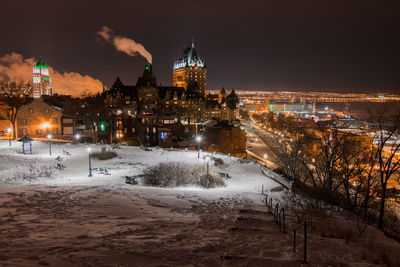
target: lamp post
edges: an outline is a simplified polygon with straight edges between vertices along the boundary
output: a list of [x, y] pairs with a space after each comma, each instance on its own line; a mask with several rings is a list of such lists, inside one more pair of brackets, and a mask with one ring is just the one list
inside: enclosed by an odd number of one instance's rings
[[80, 135], [78, 134], [76, 134], [75, 137], [77, 143], [79, 143], [79, 141]]
[[88, 153], [89, 167], [89, 175], [87, 176], [91, 177], [92, 175], [91, 160], [90, 153], [91, 149], [89, 146], [87, 149]]
[[196, 137], [196, 140], [198, 144], [198, 158], [200, 158], [200, 145], [202, 138], [200, 135]]
[[52, 155], [51, 146], [51, 141], [52, 135], [50, 134], [48, 134], [47, 137], [49, 141], [49, 151], [50, 157]]
[[209, 156], [205, 156], [207, 157], [205, 158], [207, 163], [207, 170], [206, 183], [206, 187], [209, 188], [210, 181], [209, 176], [209, 164], [210, 158]]
[[11, 148], [11, 128], [8, 128], [7, 130], [9, 137], [9, 145]]

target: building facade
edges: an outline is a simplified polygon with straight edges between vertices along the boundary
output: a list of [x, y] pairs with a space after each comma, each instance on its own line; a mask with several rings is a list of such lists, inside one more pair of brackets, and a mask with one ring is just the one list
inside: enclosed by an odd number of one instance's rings
[[[40, 100], [36, 100], [22, 107], [18, 113], [17, 118], [17, 129], [18, 137], [28, 136], [32, 138], [46, 138], [47, 135], [50, 134], [55, 138], [60, 139], [62, 136], [62, 120], [63, 114], [60, 110], [47, 104]], [[71, 136], [73, 133], [71, 131]]]
[[53, 89], [48, 67], [43, 63], [42, 59], [41, 58], [33, 68], [32, 70], [33, 74], [33, 90], [32, 92], [33, 98], [39, 98], [43, 95], [53, 96]]

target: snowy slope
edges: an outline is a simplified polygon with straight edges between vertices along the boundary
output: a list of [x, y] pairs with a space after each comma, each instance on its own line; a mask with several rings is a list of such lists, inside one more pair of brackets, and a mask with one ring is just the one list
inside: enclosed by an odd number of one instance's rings
[[[192, 164], [207, 164], [203, 158], [198, 159], [196, 151], [169, 151], [161, 149], [145, 151], [138, 147], [124, 147], [115, 150], [118, 154], [117, 158], [105, 161], [93, 160], [93, 168], [107, 167], [112, 175], [104, 175], [95, 170], [92, 177], [88, 177], [88, 154], [86, 145], [62, 144], [52, 146], [53, 156], [49, 155], [48, 143], [33, 142], [33, 155], [21, 155], [21, 143], [13, 142], [11, 149], [6, 141], [0, 141], [0, 241], [0, 265], [11, 266], [299, 266], [302, 250], [292, 253], [292, 237], [281, 232], [262, 202], [261, 187], [267, 190], [280, 186], [261, 173], [261, 166], [253, 162], [223, 155], [213, 155], [226, 163], [218, 167], [211, 163], [211, 170], [228, 172], [233, 178], [225, 180], [226, 187], [207, 189], [197, 187], [159, 188], [125, 184], [124, 175], [140, 175], [144, 169], [164, 161], [177, 161]], [[339, 217], [338, 223], [321, 221], [322, 230], [330, 226], [333, 230], [322, 235], [309, 233], [309, 261], [316, 266], [378, 266], [370, 262], [389, 261], [389, 255], [395, 260], [399, 250], [399, 244], [384, 237], [380, 231], [369, 226], [363, 239], [358, 239], [355, 225]], [[56, 170], [51, 178], [40, 178], [31, 181], [19, 179], [32, 165], [39, 169], [43, 166], [56, 166], [58, 154], [63, 157], [64, 171]], [[295, 217], [288, 216], [287, 229], [293, 229], [298, 223]], [[340, 231], [352, 234], [351, 243], [340, 237]], [[90, 145], [93, 151], [101, 150], [101, 145]], [[67, 150], [71, 155], [64, 155], [62, 150]], [[266, 170], [268, 177], [273, 175]]]

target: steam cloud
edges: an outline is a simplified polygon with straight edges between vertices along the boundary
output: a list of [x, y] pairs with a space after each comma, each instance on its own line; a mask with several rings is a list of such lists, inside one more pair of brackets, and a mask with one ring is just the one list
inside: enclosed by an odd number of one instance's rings
[[[102, 90], [103, 85], [99, 80], [87, 75], [82, 75], [75, 72], [64, 72], [63, 74], [55, 70], [51, 67], [49, 67], [50, 77], [52, 82], [54, 93], [71, 95], [74, 96], [80, 96], [84, 93], [89, 93], [94, 94]], [[11, 54], [7, 54], [0, 58], [0, 80], [8, 79], [11, 80], [21, 80], [25, 82], [32, 82], [32, 69], [38, 60], [34, 58], [25, 58], [20, 54], [13, 52]]]
[[144, 47], [144, 46], [139, 43], [136, 43], [134, 40], [124, 37], [113, 34], [113, 31], [109, 28], [107, 26], [103, 26], [101, 30], [97, 32], [97, 35], [101, 37], [108, 42], [113, 43], [113, 44], [117, 50], [125, 53], [132, 57], [136, 55], [138, 53], [145, 58], [148, 62], [148, 63], [152, 64], [152, 56]]

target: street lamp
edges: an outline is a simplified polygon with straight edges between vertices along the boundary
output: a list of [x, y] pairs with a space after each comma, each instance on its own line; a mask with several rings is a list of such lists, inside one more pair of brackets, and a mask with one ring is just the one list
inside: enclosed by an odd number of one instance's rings
[[210, 157], [208, 156], [205, 157], [207, 164], [207, 170], [206, 183], [206, 187], [209, 188], [210, 181], [209, 176], [209, 165]]
[[52, 155], [51, 146], [51, 141], [52, 135], [50, 134], [48, 134], [47, 137], [49, 141], [49, 151], [50, 157]]
[[198, 158], [200, 158], [200, 145], [202, 138], [200, 135], [196, 137], [196, 140], [198, 144]]
[[87, 176], [91, 177], [92, 175], [91, 160], [90, 154], [91, 150], [91, 149], [89, 146], [87, 149], [88, 153], [89, 165], [89, 175]]
[[79, 140], [80, 136], [81, 135], [77, 134], [76, 133], [75, 138], [77, 142], [78, 144], [79, 142]]
[[9, 144], [11, 148], [11, 128], [8, 128], [7, 130], [9, 137]]

